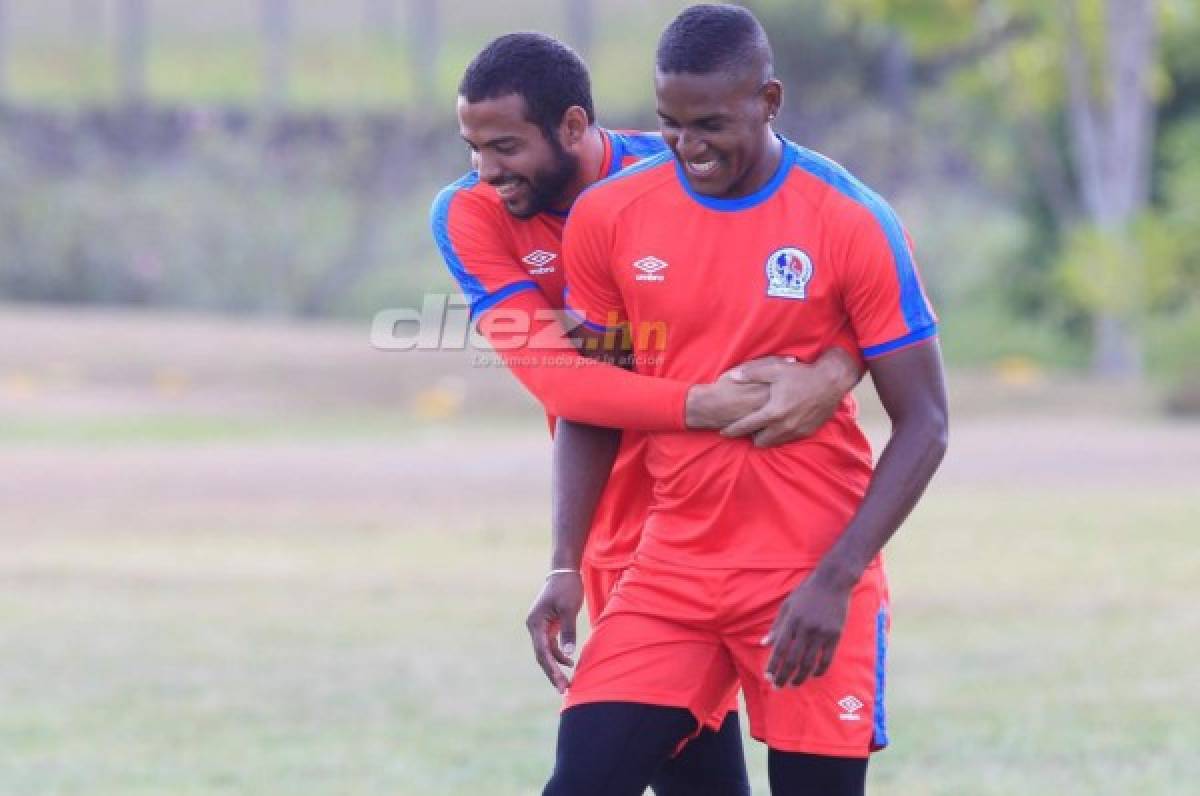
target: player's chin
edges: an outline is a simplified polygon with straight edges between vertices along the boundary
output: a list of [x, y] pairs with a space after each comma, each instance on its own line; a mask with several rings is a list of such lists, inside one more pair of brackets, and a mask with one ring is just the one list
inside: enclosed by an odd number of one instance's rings
[[504, 204], [509, 213], [518, 218], [523, 219], [527, 219], [537, 215], [540, 210], [530, 198], [524, 198], [520, 199], [505, 200]]
[[705, 196], [717, 198], [725, 196], [731, 190], [731, 182], [722, 168], [718, 168], [712, 175], [698, 176], [689, 172], [687, 176], [689, 184], [695, 193]]

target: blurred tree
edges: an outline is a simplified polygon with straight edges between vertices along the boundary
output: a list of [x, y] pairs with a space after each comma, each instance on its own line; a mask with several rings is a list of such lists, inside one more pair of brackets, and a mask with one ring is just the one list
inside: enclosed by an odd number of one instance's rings
[[[1155, 0], [1066, 0], [1051, 5], [1033, 0], [850, 0], [839, 6], [843, 13], [894, 27], [905, 36], [916, 55], [916, 81], [926, 88], [966, 65], [972, 67], [997, 90], [1004, 104], [993, 111], [996, 124], [1008, 130], [1039, 192], [1038, 205], [1054, 213], [1056, 230], [1064, 236], [1062, 287], [1086, 308], [1093, 320], [1093, 369], [1098, 375], [1138, 378], [1141, 373], [1141, 347], [1136, 338], [1137, 313], [1145, 307], [1145, 257], [1136, 254], [1135, 221], [1149, 204], [1155, 130], [1153, 77], [1159, 62]], [[894, 79], [883, 83], [894, 93], [902, 83]], [[1088, 262], [1096, 264], [1091, 276], [1079, 270]], [[1102, 274], [1106, 263], [1118, 270]]]
[[290, 0], [261, 0], [261, 27], [263, 50], [262, 78], [263, 88], [263, 102], [268, 110], [277, 110], [283, 105], [287, 97], [289, 86], [289, 60], [288, 53], [291, 30], [291, 10]]
[[417, 100], [423, 106], [437, 101], [437, 69], [440, 47], [439, 0], [408, 0], [408, 9], [409, 47], [411, 55], [411, 64]]
[[127, 105], [136, 105], [144, 102], [146, 86], [148, 13], [146, 0], [120, 0], [118, 11], [118, 94], [121, 102]]
[[[1157, 35], [1153, 0], [1107, 0], [1104, 30], [1089, 37], [1076, 1], [1064, 5], [1066, 105], [1072, 159], [1085, 214], [1112, 253], [1122, 255], [1121, 279], [1097, 280], [1108, 284], [1108, 290], [1091, 294], [1090, 304], [1094, 314], [1094, 371], [1103, 376], [1136, 377], [1142, 375], [1141, 350], [1132, 327], [1145, 299], [1146, 263], [1142, 257], [1130, 256], [1133, 220], [1148, 206], [1154, 130], [1154, 103], [1150, 74], [1156, 63]], [[1099, 38], [1099, 46], [1089, 44]]]
[[567, 42], [586, 60], [591, 56], [594, 43], [595, 19], [594, 3], [590, 0], [564, 0], [565, 5]]

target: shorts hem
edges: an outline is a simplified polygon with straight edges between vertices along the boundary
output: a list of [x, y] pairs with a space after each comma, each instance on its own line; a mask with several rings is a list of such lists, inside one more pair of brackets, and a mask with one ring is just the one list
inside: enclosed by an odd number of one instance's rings
[[762, 734], [751, 730], [750, 735], [755, 739], [778, 751], [837, 757], [846, 757], [862, 759], [868, 758], [872, 753], [883, 750], [886, 746], [879, 747], [856, 745], [831, 744], [801, 739], [769, 739]]
[[[654, 694], [644, 692], [634, 692], [617, 691], [590, 693], [579, 697], [567, 696], [560, 712], [579, 705], [601, 702], [625, 702], [662, 707], [681, 708], [689, 711], [698, 722], [697, 732], [705, 728], [715, 729], [711, 722], [713, 715], [712, 710], [702, 711], [696, 706], [674, 695]], [[729, 713], [724, 713], [722, 719]]]

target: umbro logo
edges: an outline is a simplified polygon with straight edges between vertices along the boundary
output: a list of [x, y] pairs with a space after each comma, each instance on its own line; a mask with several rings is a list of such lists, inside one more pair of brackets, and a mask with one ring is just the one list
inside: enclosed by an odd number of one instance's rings
[[838, 718], [843, 721], [858, 721], [862, 718], [857, 714], [865, 705], [861, 700], [851, 695], [847, 695], [838, 701], [838, 705], [843, 711]]
[[668, 263], [656, 257], [648, 256], [640, 259], [634, 262], [633, 267], [640, 272], [635, 276], [635, 280], [640, 281], [654, 281], [659, 282], [665, 280], [665, 275], [659, 273], [668, 267]]
[[557, 254], [538, 249], [529, 253], [522, 258], [522, 261], [529, 266], [528, 272], [535, 275], [540, 274], [552, 273], [555, 269], [550, 263], [557, 259]]

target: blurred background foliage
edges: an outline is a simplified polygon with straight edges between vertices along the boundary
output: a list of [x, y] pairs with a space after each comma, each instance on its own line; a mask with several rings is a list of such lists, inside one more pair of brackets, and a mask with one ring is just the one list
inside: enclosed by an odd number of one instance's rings
[[[453, 0], [255, 0], [24, 0], [0, 0], [0, 299], [18, 301], [177, 307], [231, 313], [366, 318], [383, 307], [419, 306], [424, 292], [452, 289], [427, 233], [427, 208], [435, 192], [467, 168], [452, 112], [455, 85], [467, 61], [490, 37], [515, 29], [543, 29], [576, 45], [592, 66], [598, 108], [604, 125], [654, 129], [651, 58], [659, 30], [685, 2], [514, 0], [502, 5]], [[787, 96], [780, 131], [846, 164], [896, 205], [913, 233], [929, 290], [943, 319], [946, 356], [958, 366], [985, 366], [1018, 358], [1046, 368], [1078, 369], [1161, 385], [1181, 409], [1200, 381], [1200, 54], [1200, 3], [1193, 0], [841, 0], [758, 0], [750, 4], [771, 34]]]

